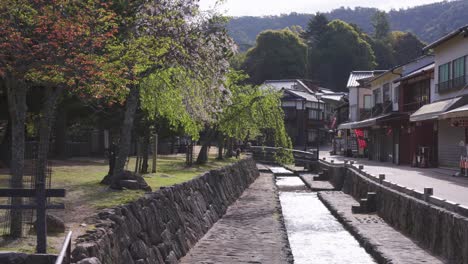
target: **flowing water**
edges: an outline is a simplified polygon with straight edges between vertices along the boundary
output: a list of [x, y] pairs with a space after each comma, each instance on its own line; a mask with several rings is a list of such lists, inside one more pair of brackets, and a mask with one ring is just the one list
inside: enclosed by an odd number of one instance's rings
[[362, 248], [354, 237], [349, 233], [344, 228], [321, 202], [318, 198], [316, 193], [309, 192], [303, 182], [299, 177], [277, 177], [277, 185], [280, 190], [280, 199], [284, 218], [290, 244], [294, 258], [295, 264], [361, 264], [376, 263], [368, 253]]

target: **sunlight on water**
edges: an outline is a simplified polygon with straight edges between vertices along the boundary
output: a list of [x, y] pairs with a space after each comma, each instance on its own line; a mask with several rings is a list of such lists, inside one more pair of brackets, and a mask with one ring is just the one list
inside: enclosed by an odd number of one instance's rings
[[[376, 263], [334, 217], [322, 203], [318, 198], [316, 193], [309, 192], [305, 192], [285, 191], [287, 192], [280, 192], [280, 199], [288, 235], [294, 259], [296, 264], [307, 264], [311, 263], [318, 264], [359, 264]], [[278, 177], [277, 184], [281, 191], [283, 189], [291, 190], [291, 187], [297, 187], [298, 190], [303, 190], [304, 183], [297, 177]]]

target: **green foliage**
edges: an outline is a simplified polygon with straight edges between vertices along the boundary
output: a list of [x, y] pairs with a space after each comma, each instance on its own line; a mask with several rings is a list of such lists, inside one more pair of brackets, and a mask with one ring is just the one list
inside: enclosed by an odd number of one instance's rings
[[315, 79], [319, 80], [327, 87], [336, 90], [344, 89], [350, 72], [357, 69], [373, 69], [375, 66], [375, 59], [374, 54], [370, 45], [363, 37], [360, 33], [355, 30], [351, 25], [339, 20], [334, 20], [328, 24], [326, 32], [319, 38], [320, 42], [313, 44], [309, 44], [309, 63], [311, 72], [310, 76]]
[[159, 118], [163, 118], [168, 121], [170, 126], [174, 129], [182, 128], [184, 132], [193, 138], [198, 140], [199, 132], [202, 128], [201, 124], [194, 118], [190, 114], [187, 109], [187, 105], [184, 96], [186, 89], [191, 86], [196, 79], [190, 79], [184, 68], [171, 68], [163, 70], [159, 70], [143, 80], [140, 85], [141, 90], [140, 95], [141, 108], [146, 114], [147, 119], [153, 122]]
[[[244, 85], [244, 80], [248, 77], [244, 74], [236, 71], [231, 71], [227, 76], [226, 87], [230, 92], [230, 100], [220, 113], [218, 117], [218, 128], [225, 136], [242, 140], [252, 140], [256, 139], [260, 136], [266, 136], [271, 138], [276, 147], [282, 147], [288, 149], [292, 149], [292, 143], [286, 131], [284, 123], [284, 114], [281, 105], [281, 100], [282, 94], [276, 91], [267, 89], [262, 89], [258, 86]], [[288, 161], [292, 157], [290, 152], [286, 151], [277, 156], [278, 161]]]
[[260, 84], [269, 79], [292, 79], [305, 77], [306, 69], [306, 57], [307, 47], [297, 35], [288, 29], [273, 32], [272, 30], [263, 32], [258, 36], [256, 46], [248, 51], [245, 62], [243, 67], [249, 75], [252, 82], [256, 84]]
[[303, 35], [302, 37], [307, 41], [309, 45], [314, 44], [320, 42], [322, 36], [325, 34], [328, 29], [328, 24], [329, 22], [325, 14], [321, 13], [318, 13], [308, 22], [307, 29]]
[[[426, 42], [431, 42], [457, 28], [463, 26], [467, 23], [466, 16], [468, 12], [468, 1], [462, 0], [456, 1], [446, 1], [430, 4], [418, 6], [406, 9], [392, 10], [388, 12], [388, 16], [391, 26], [391, 30], [412, 32], [422, 40]], [[236, 17], [231, 20], [228, 27], [231, 35], [244, 52], [246, 47], [251, 46], [255, 44], [255, 39], [260, 32], [267, 30], [277, 30], [296, 25], [306, 28], [308, 23], [314, 16], [310, 14], [304, 14], [293, 13], [285, 15], [258, 17]], [[374, 8], [357, 7], [353, 9], [343, 7], [324, 14], [330, 20], [338, 19], [358, 25], [366, 34], [371, 34], [373, 30], [371, 18], [379, 10]]]
[[392, 32], [392, 37], [391, 42], [396, 65], [400, 65], [412, 60], [422, 55], [422, 48], [426, 46], [426, 44], [419, 40], [414, 34], [406, 32]]
[[395, 66], [396, 65], [395, 60], [395, 58], [393, 48], [391, 42], [387, 41], [377, 40], [371, 40], [371, 42], [370, 42], [376, 58], [377, 69], [383, 69], [381, 70], [389, 69]]
[[390, 25], [389, 23], [387, 14], [383, 11], [377, 11], [372, 17], [372, 24], [374, 31], [374, 38], [378, 40], [384, 40], [388, 38], [390, 33]]

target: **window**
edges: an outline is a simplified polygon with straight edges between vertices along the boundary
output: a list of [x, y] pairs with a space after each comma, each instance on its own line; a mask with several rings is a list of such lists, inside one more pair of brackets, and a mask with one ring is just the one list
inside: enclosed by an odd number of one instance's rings
[[374, 89], [373, 94], [374, 106], [378, 104], [381, 104], [382, 103], [381, 98], [381, 92], [380, 88], [375, 90]]
[[316, 130], [309, 130], [308, 133], [308, 142], [315, 142], [317, 137], [317, 135]]
[[319, 120], [319, 110], [315, 110], [311, 109], [309, 111], [309, 119], [312, 120]]
[[456, 88], [461, 88], [466, 85], [465, 74], [465, 57], [462, 57], [458, 59], [453, 61], [453, 88], [458, 89]]
[[464, 77], [465, 75], [465, 57], [462, 57], [454, 61], [453, 62], [453, 79], [458, 79], [456, 78]]
[[394, 88], [394, 103], [398, 103], [399, 101], [399, 92], [400, 86], [398, 86]]
[[383, 101], [386, 102], [387, 102], [391, 101], [390, 92], [390, 84], [388, 83], [383, 85]]
[[371, 109], [372, 107], [372, 99], [371, 95], [364, 95], [364, 109]]
[[449, 81], [451, 76], [450, 71], [451, 70], [450, 63], [447, 63], [440, 66], [439, 67], [439, 83], [443, 83]]

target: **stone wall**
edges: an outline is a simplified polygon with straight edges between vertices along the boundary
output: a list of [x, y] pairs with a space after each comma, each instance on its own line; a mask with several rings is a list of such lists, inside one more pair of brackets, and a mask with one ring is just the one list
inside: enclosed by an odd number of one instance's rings
[[233, 203], [256, 178], [259, 174], [255, 163], [251, 158], [221, 169], [208, 172], [188, 182], [159, 190], [129, 204], [110, 209], [103, 210], [96, 215], [97, 220], [96, 229], [77, 239], [75, 248], [72, 253], [74, 262], [83, 263], [96, 263], [96, 257], [102, 264], [116, 264], [175, 263], [191, 249], [196, 243], [226, 211], [229, 205]]
[[0, 252], [0, 263], [3, 264], [50, 264], [55, 263], [55, 261], [57, 257], [56, 255], [38, 254], [31, 254], [12, 252]]
[[[357, 199], [364, 198], [368, 192], [375, 192], [377, 195], [377, 213], [381, 217], [390, 225], [404, 234], [417, 242], [421, 247], [425, 248], [434, 254], [443, 258], [449, 263], [463, 263], [468, 264], [468, 219], [465, 214], [467, 208], [459, 205], [455, 205], [432, 196], [428, 201], [425, 201], [422, 194], [398, 185], [384, 181], [380, 182], [379, 180], [352, 166], [347, 165], [344, 169], [344, 175], [342, 185], [343, 192], [351, 195]], [[323, 168], [332, 168], [332, 164], [324, 162], [320, 162]], [[336, 170], [330, 170], [331, 173], [341, 173]], [[339, 178], [339, 176], [329, 175], [333, 177]]]

